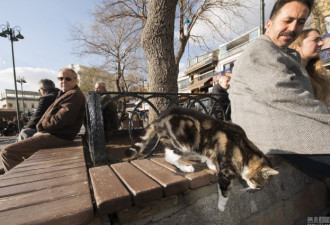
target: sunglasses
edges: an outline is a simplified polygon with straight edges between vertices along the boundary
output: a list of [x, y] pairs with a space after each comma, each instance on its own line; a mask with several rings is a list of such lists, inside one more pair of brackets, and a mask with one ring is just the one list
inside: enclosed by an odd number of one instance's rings
[[73, 80], [73, 78], [67, 77], [63, 78], [65, 77], [58, 77], [56, 78], [60, 81], [63, 81], [64, 80], [69, 82]]

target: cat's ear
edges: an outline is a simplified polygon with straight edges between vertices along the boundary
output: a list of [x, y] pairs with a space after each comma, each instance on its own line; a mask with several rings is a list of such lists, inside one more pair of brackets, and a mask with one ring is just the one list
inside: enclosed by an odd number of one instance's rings
[[263, 177], [268, 177], [270, 176], [279, 174], [279, 173], [278, 171], [273, 169], [269, 167], [264, 167], [261, 171], [263, 175]]

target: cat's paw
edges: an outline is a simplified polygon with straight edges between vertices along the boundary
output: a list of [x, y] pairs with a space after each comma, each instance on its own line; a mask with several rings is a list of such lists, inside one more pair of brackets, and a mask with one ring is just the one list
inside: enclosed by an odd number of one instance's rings
[[194, 167], [190, 165], [191, 166], [180, 166], [179, 169], [184, 172], [190, 172], [188, 173], [193, 172], [194, 172]]
[[216, 171], [217, 171], [216, 166], [216, 165], [211, 162], [207, 161], [206, 163], [209, 169]]
[[225, 206], [218, 204], [218, 207], [219, 211], [224, 212], [225, 208]]
[[227, 205], [228, 198], [226, 198], [220, 195], [218, 201], [218, 207], [219, 211], [223, 212], [225, 209], [226, 203]]

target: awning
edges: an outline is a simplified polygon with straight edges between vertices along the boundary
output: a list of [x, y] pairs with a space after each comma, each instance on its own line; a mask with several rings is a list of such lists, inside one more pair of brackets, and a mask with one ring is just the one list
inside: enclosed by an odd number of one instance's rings
[[192, 90], [198, 88], [200, 88], [206, 86], [206, 84], [210, 82], [213, 78], [211, 77], [207, 78], [206, 78], [202, 80], [196, 81], [190, 86], [186, 89], [188, 90]]
[[233, 67], [229, 67], [231, 68], [228, 68], [224, 70], [217, 72], [216, 72], [212, 75], [214, 76], [225, 73], [226, 72], [230, 71], [234, 68]]

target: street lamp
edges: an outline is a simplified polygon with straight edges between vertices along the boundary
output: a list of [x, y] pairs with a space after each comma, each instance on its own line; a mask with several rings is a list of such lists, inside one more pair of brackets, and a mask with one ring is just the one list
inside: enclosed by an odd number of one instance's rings
[[[148, 80], [143, 76], [141, 80], [142, 81], [143, 89], [142, 88], [143, 93], [143, 97], [144, 97], [145, 87], [145, 83], [144, 82]], [[145, 110], [145, 102], [143, 105], [143, 110]]]
[[264, 19], [265, 21], [264, 16], [265, 18], [264, 13], [264, 9], [265, 3], [264, 5], [264, 0], [260, 0], [260, 26], [261, 34], [264, 34], [265, 28], [265, 24]]
[[22, 99], [22, 103], [23, 111], [22, 109], [23, 115], [25, 111], [24, 107], [24, 103], [23, 90], [23, 83], [27, 83], [24, 78], [25, 77], [20, 78], [22, 77], [18, 77], [18, 79], [16, 81], [21, 84], [21, 91]]
[[145, 92], [145, 83], [147, 80], [144, 76], [139, 80], [142, 81], [142, 87], [143, 85], [142, 89], [142, 92]]
[[[8, 38], [11, 42], [12, 55], [13, 67], [14, 82], [15, 86], [16, 103], [16, 107], [18, 124], [18, 128], [19, 132], [21, 130], [20, 119], [20, 115], [19, 108], [17, 91], [16, 76], [15, 66], [14, 53], [13, 42], [15, 41], [19, 41], [19, 39], [24, 39], [24, 36], [21, 35], [20, 30], [21, 30], [19, 26], [16, 26], [12, 28], [11, 29], [9, 24], [8, 21], [6, 25], [3, 25], [5, 24], [0, 25], [1, 30], [0, 36], [5, 38], [9, 37]], [[18, 34], [15, 33], [19, 32], [18, 33]]]

